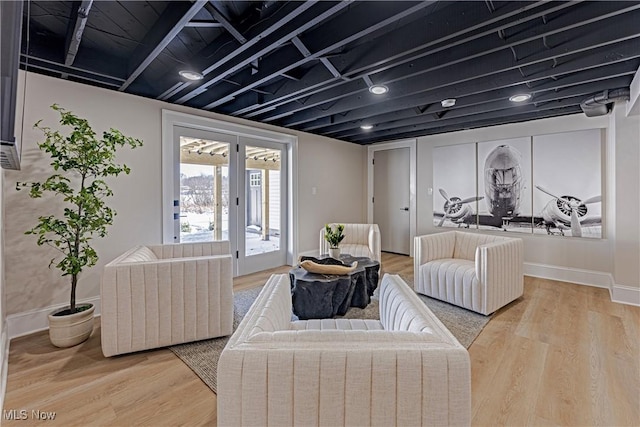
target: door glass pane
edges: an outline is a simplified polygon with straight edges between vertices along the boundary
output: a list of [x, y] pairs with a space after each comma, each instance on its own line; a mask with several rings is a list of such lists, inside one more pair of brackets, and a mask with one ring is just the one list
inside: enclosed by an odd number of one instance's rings
[[245, 187], [246, 206], [245, 243], [245, 255], [249, 256], [276, 251], [280, 250], [281, 212], [281, 150], [270, 149], [261, 147], [246, 146], [245, 168], [246, 172]]
[[198, 242], [229, 239], [229, 144], [210, 140], [180, 136], [180, 242]]

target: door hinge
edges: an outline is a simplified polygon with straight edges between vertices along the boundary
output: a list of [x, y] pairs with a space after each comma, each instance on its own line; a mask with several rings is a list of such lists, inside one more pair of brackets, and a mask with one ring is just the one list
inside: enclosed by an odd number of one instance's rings
[[375, 158], [372, 158], [372, 164], [375, 165]]
[[239, 251], [236, 251], [236, 259], [240, 258], [239, 257]]
[[236, 152], [239, 152], [239, 144], [236, 144]]
[[372, 197], [372, 203], [374, 203], [374, 197]]
[[236, 201], [236, 206], [239, 206], [239, 199], [237, 196]]

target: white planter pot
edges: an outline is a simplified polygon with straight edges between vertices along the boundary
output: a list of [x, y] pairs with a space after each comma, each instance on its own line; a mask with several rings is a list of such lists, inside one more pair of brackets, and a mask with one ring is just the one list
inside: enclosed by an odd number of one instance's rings
[[80, 306], [86, 305], [90, 305], [89, 309], [69, 315], [58, 316], [54, 315], [69, 308], [67, 307], [56, 310], [49, 314], [49, 334], [51, 343], [57, 347], [70, 347], [81, 343], [88, 339], [93, 330], [94, 322], [94, 316], [95, 306], [92, 304], [80, 304]]
[[329, 255], [331, 258], [338, 259], [340, 258], [341, 251], [340, 248], [330, 248], [329, 251]]

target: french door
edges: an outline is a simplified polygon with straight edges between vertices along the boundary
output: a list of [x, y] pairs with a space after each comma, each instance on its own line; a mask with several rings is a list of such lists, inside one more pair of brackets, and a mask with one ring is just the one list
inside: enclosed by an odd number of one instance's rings
[[219, 240], [229, 240], [234, 258], [234, 276], [242, 275], [286, 264], [287, 248], [287, 217], [286, 148], [285, 144], [224, 133], [178, 126], [174, 126], [174, 145], [180, 151], [174, 158], [179, 160], [174, 171], [174, 242], [199, 242]]
[[281, 143], [259, 140], [241, 136], [238, 143], [238, 196], [237, 200], [238, 224], [238, 274], [242, 275], [286, 264], [287, 244], [287, 210], [286, 206], [287, 176], [287, 165], [286, 146]]

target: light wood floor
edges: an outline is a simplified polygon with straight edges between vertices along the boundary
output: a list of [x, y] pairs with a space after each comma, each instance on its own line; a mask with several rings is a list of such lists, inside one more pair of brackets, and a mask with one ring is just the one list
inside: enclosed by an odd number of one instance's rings
[[[640, 426], [640, 308], [611, 303], [607, 290], [527, 277], [524, 297], [496, 313], [469, 350], [472, 366], [472, 421], [474, 426], [524, 425], [601, 426]], [[39, 333], [13, 340], [10, 347], [8, 384], [4, 410], [27, 410], [28, 420], [7, 422], [5, 413], [1, 425], [128, 426], [216, 426], [216, 396], [191, 370], [168, 350], [163, 349], [105, 359], [100, 351], [99, 321], [90, 340], [71, 349], [56, 349], [50, 345], [46, 333]], [[413, 277], [412, 258], [383, 253], [384, 271]], [[288, 271], [288, 266], [240, 278], [234, 281], [235, 289], [245, 289], [263, 284], [271, 273]], [[33, 418], [32, 410], [57, 413], [54, 421], [43, 422]]]

